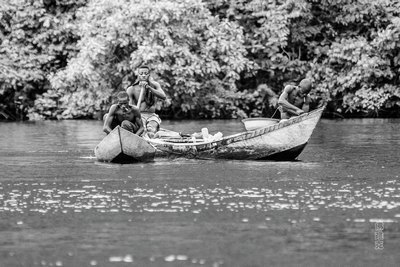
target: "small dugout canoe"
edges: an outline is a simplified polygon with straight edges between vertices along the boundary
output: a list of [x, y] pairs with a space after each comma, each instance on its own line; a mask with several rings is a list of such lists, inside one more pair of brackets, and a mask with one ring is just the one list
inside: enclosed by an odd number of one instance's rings
[[95, 154], [98, 160], [112, 162], [128, 162], [147, 161], [152, 160], [156, 157], [174, 156], [190, 158], [209, 159], [261, 160], [281, 160], [288, 161], [295, 160], [303, 150], [307, 144], [317, 124], [321, 117], [324, 107], [315, 110], [287, 120], [283, 120], [270, 125], [265, 125], [255, 129], [215, 139], [203, 140], [194, 140], [190, 138], [166, 138], [144, 139], [119, 127], [115, 128], [110, 134], [105, 137], [95, 149]]
[[122, 163], [126, 163], [143, 162], [150, 161], [154, 160], [156, 149], [151, 145], [144, 139], [133, 133], [124, 129], [118, 126], [112, 130], [95, 148], [94, 152], [97, 160], [105, 162]]

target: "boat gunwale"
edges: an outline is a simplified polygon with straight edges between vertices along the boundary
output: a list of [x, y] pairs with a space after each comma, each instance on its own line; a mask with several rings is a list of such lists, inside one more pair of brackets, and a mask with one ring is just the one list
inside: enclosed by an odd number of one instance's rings
[[289, 126], [312, 118], [316, 116], [320, 116], [324, 110], [325, 106], [322, 107], [305, 114], [300, 115], [278, 123], [273, 125], [266, 126], [261, 128], [249, 131], [242, 132], [230, 135], [222, 138], [218, 140], [214, 140], [199, 142], [189, 142], [185, 143], [179, 142], [170, 142], [154, 139], [149, 139], [148, 142], [153, 145], [158, 149], [162, 149], [160, 146], [179, 150], [179, 147], [184, 148], [184, 147], [196, 149], [199, 152], [211, 149], [217, 147], [221, 145], [227, 145], [238, 142], [255, 138], [266, 134]]

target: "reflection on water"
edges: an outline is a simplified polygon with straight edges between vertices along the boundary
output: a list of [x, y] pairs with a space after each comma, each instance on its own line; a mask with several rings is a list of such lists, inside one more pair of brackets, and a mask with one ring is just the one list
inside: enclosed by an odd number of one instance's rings
[[[265, 214], [270, 211], [289, 210], [299, 210], [307, 212], [322, 210], [346, 209], [369, 210], [378, 209], [388, 212], [392, 210], [399, 212], [395, 214], [387, 213], [386, 219], [380, 218], [386, 222], [397, 222], [396, 218], [400, 217], [400, 194], [399, 190], [400, 182], [396, 180], [388, 180], [372, 187], [366, 182], [362, 183], [314, 182], [310, 183], [298, 182], [287, 183], [277, 182], [270, 183], [265, 187], [258, 187], [244, 188], [228, 186], [213, 187], [213, 188], [203, 186], [178, 188], [172, 187], [167, 184], [144, 187], [138, 187], [134, 182], [124, 183], [122, 188], [116, 184], [113, 189], [105, 188], [102, 182], [92, 182], [88, 180], [80, 183], [67, 185], [63, 183], [2, 183], [0, 199], [1, 203], [0, 212], [35, 213], [80, 213], [85, 210], [106, 213], [147, 213], [151, 212], [164, 213], [191, 213], [195, 214], [224, 212], [243, 213], [250, 211]], [[366, 221], [374, 222], [375, 218], [371, 218]]]
[[[96, 162], [92, 150], [102, 137], [100, 121], [77, 121], [0, 124], [0, 266], [265, 266], [267, 262], [275, 266], [321, 266], [332, 260], [338, 265], [395, 265], [399, 258], [396, 253], [400, 237], [400, 190], [399, 169], [400, 120], [360, 120], [334, 121], [322, 120], [308, 145], [296, 162], [238, 161], [210, 161], [187, 159], [158, 159], [154, 162], [123, 165]], [[179, 125], [185, 132], [193, 132], [205, 127], [228, 134], [243, 130], [239, 121], [167, 121], [163, 124], [173, 129]], [[376, 223], [383, 223], [384, 250], [374, 250]]]

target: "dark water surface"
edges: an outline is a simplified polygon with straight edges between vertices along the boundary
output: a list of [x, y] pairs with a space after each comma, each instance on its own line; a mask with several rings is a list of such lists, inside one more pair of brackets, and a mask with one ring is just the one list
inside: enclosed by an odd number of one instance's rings
[[[154, 163], [124, 165], [99, 163], [95, 161], [93, 149], [103, 136], [100, 121], [72, 121], [24, 123], [0, 123], [0, 266], [253, 266], [399, 266], [400, 258], [400, 120], [363, 119], [359, 120], [321, 121], [306, 148], [296, 162], [238, 161], [211, 161], [187, 159], [157, 159]], [[207, 126], [211, 132], [222, 131], [225, 135], [244, 129], [239, 121], [165, 121], [163, 126], [169, 128], [179, 127], [187, 132], [193, 132]]]

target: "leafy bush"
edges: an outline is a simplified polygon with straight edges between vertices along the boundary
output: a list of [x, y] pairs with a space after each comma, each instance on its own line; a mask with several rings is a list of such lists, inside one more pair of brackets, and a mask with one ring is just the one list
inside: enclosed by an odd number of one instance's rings
[[[71, 1], [73, 0], [59, 2], [50, 0], [39, 1], [29, 0], [11, 0], [3, 2], [0, 6], [0, 54], [7, 55], [0, 58], [0, 91], [2, 111], [12, 117], [25, 117], [28, 106], [32, 105], [36, 95], [44, 92], [51, 88], [47, 76], [50, 72], [55, 72], [66, 65], [69, 58], [77, 52], [75, 44], [77, 37], [74, 33], [76, 27], [74, 15], [76, 9], [85, 4], [86, 0]], [[18, 111], [23, 111], [19, 115]]]
[[279, 92], [289, 83], [295, 83], [305, 77], [311, 78], [315, 85], [314, 98], [329, 102], [329, 111], [340, 116], [400, 116], [399, 98], [400, 70], [400, 2], [392, 0], [385, 1], [343, 0], [279, 0], [275, 1], [185, 0], [153, 0], [149, 1], [101, 0], [58, 1], [10, 0], [0, 6], [0, 53], [6, 55], [0, 58], [0, 116], [9, 119], [24, 119], [28, 113], [29, 119], [58, 119], [99, 117], [109, 108], [114, 92], [124, 89], [124, 81], [136, 79], [135, 69], [143, 62], [154, 69], [153, 75], [167, 92], [168, 99], [158, 106], [160, 115], [175, 118], [229, 118], [266, 115], [264, 100], [257, 87], [265, 83], [272, 91]]
[[227, 20], [220, 20], [211, 14], [204, 4], [195, 0], [175, 1], [138, 1], [132, 2], [103, 0], [90, 2], [87, 7], [81, 9], [78, 15], [80, 27], [79, 34], [81, 38], [78, 44], [79, 54], [71, 60], [66, 68], [50, 78], [53, 88], [66, 94], [78, 92], [102, 92], [103, 101], [116, 90], [120, 90], [123, 79], [128, 76], [135, 76], [134, 71], [138, 66], [144, 63], [151, 66], [155, 69], [154, 77], [160, 81], [163, 87], [171, 99], [172, 109], [179, 108], [184, 113], [192, 112], [197, 105], [204, 106], [216, 98], [222, 98], [230, 92], [236, 90], [236, 83], [240, 78], [240, 73], [254, 68], [254, 64], [245, 57], [246, 53], [242, 28], [235, 23]]

